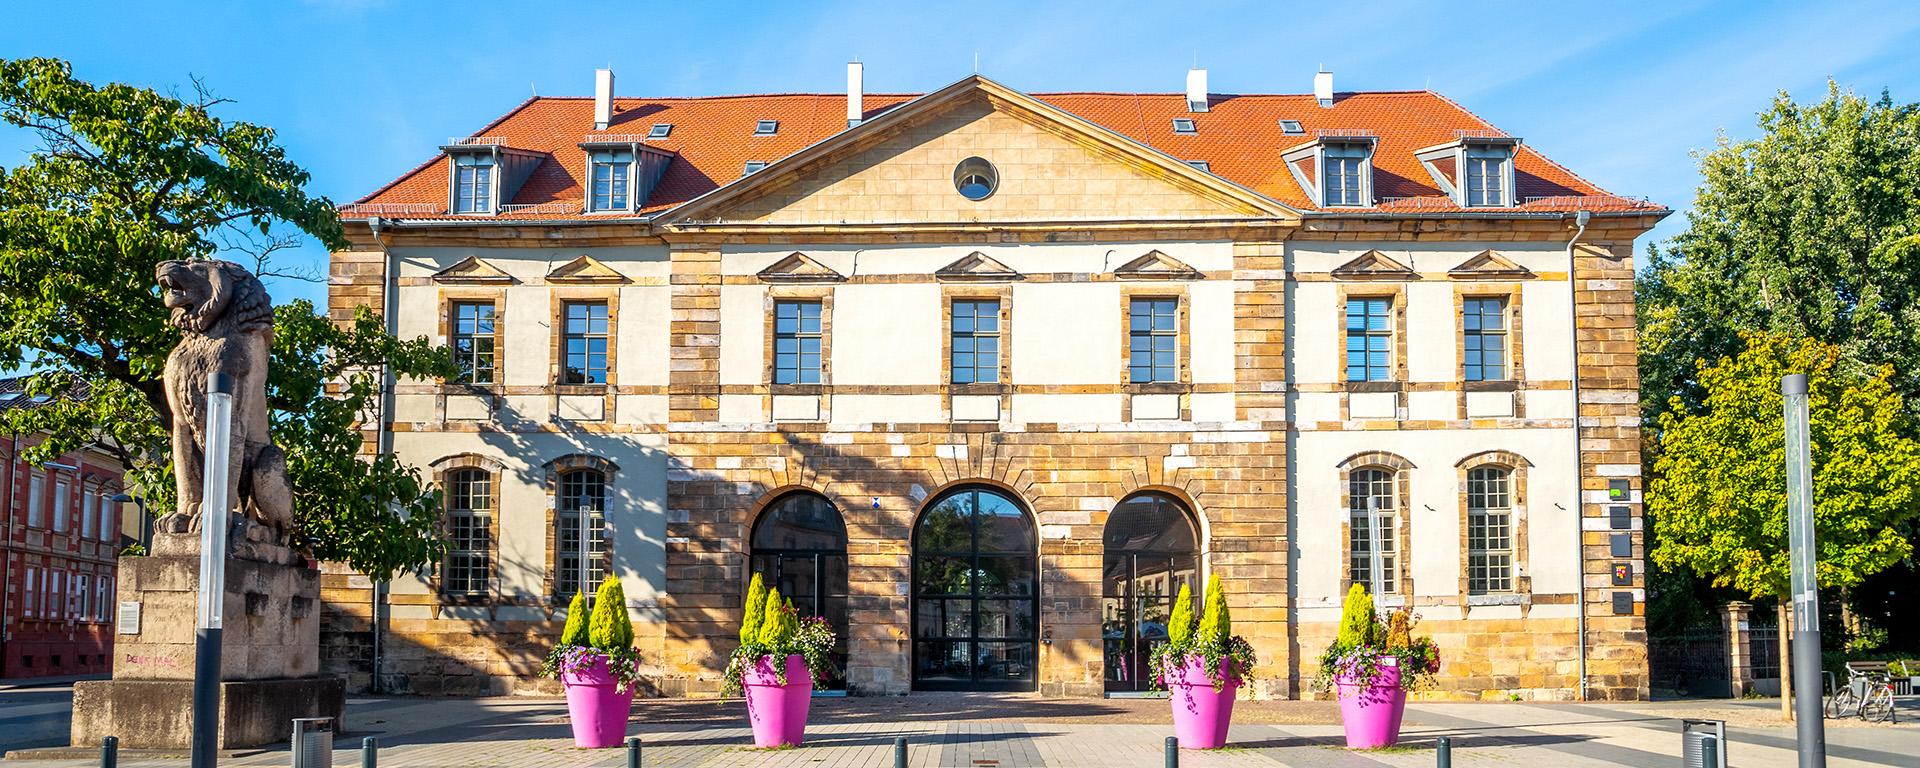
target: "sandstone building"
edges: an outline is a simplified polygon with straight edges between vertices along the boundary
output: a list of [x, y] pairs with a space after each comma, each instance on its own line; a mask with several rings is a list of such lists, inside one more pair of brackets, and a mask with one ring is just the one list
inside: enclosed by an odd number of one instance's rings
[[329, 576], [328, 667], [394, 691], [497, 692], [540, 688], [535, 671], [580, 580], [621, 573], [655, 688], [668, 696], [716, 692], [749, 573], [763, 571], [802, 608], [829, 617], [844, 635], [845, 687], [858, 693], [971, 688], [1092, 696], [1144, 688], [1143, 650], [1162, 637], [1170, 596], [1187, 580], [1224, 576], [1238, 629], [1261, 654], [1259, 695], [1304, 696], [1349, 584], [1375, 580], [1387, 603], [1416, 606], [1445, 654], [1437, 696], [1646, 697], [1632, 247], [1668, 210], [1605, 192], [1435, 92], [1336, 92], [1323, 72], [1312, 95], [1211, 94], [1199, 69], [1184, 94], [1024, 93], [977, 75], [924, 95], [864, 94], [851, 64], [848, 93], [616, 99], [610, 72], [599, 73], [596, 98], [534, 98], [342, 211], [353, 245], [332, 257], [331, 311], [341, 320], [368, 308], [399, 334], [451, 344], [469, 373], [463, 382], [399, 380], [370, 443], [427, 469], [447, 492], [447, 560], [378, 594], [356, 574]]

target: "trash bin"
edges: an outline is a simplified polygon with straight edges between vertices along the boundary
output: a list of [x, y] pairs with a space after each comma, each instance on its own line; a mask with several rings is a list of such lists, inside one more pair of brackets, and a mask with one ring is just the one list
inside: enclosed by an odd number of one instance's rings
[[1682, 719], [1683, 748], [1682, 759], [1682, 768], [1726, 768], [1726, 742], [1724, 721], [1695, 719]]
[[332, 768], [333, 718], [299, 718], [293, 720], [293, 729], [290, 744], [292, 755], [292, 768]]

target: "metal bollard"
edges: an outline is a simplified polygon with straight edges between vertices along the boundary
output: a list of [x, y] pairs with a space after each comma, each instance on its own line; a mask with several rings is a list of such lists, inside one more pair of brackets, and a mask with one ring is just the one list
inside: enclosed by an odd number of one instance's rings
[[894, 740], [894, 764], [895, 768], [907, 768], [908, 762], [908, 746], [906, 737], [896, 737]]
[[626, 740], [627, 750], [627, 764], [628, 768], [641, 768], [642, 762], [642, 742], [640, 736], [631, 736]]
[[1701, 749], [1700, 755], [1702, 768], [1722, 768], [1719, 762], [1719, 738], [1714, 735], [1705, 735], [1701, 737]]
[[362, 768], [377, 768], [377, 753], [378, 745], [375, 737], [364, 737], [362, 743], [362, 749], [361, 764]]
[[100, 762], [101, 768], [116, 768], [117, 762], [118, 739], [114, 736], [108, 736], [103, 739], [100, 754]]
[[1436, 768], [1451, 768], [1451, 741], [1449, 737], [1441, 736], [1436, 739]]
[[1166, 737], [1164, 743], [1164, 764], [1165, 768], [1178, 768], [1179, 764], [1179, 749], [1177, 737]]

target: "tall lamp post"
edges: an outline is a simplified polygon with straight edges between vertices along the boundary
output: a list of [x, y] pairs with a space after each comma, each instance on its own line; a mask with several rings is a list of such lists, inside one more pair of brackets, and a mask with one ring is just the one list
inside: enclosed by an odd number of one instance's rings
[[228, 482], [234, 382], [230, 375], [216, 372], [209, 375], [203, 467], [203, 495], [200, 512], [201, 534], [195, 670], [192, 707], [191, 768], [213, 768], [217, 763], [219, 703], [225, 572], [229, 518]]
[[1811, 499], [1808, 386], [1805, 374], [1790, 374], [1781, 379], [1784, 414], [1784, 429], [1793, 627], [1792, 648], [1792, 670], [1798, 742], [1799, 767], [1822, 768], [1826, 765], [1822, 709], [1821, 644], [1815, 564], [1815, 531]]

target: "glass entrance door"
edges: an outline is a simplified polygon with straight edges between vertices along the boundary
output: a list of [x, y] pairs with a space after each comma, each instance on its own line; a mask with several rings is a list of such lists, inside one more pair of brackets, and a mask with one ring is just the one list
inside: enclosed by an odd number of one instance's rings
[[1149, 493], [1131, 497], [1121, 503], [1109, 518], [1103, 538], [1105, 546], [1102, 598], [1102, 628], [1107, 691], [1114, 692], [1147, 691], [1151, 686], [1149, 659], [1154, 651], [1168, 639], [1167, 625], [1173, 603], [1183, 585], [1195, 590], [1196, 604], [1199, 596], [1194, 528], [1183, 505], [1165, 494]]
[[849, 640], [846, 535], [842, 518], [830, 500], [812, 493], [798, 492], [783, 497], [766, 507], [752, 534], [751, 571], [760, 574], [769, 588], [777, 588], [801, 616], [824, 616], [837, 635], [832, 659], [836, 674], [828, 683], [828, 689], [843, 690]]
[[936, 500], [921, 517], [914, 534], [913, 607], [912, 614], [914, 689], [927, 690], [1029, 691], [1037, 687], [1038, 593], [1037, 541], [1032, 520], [1016, 501], [997, 491], [978, 487], [955, 490]]

